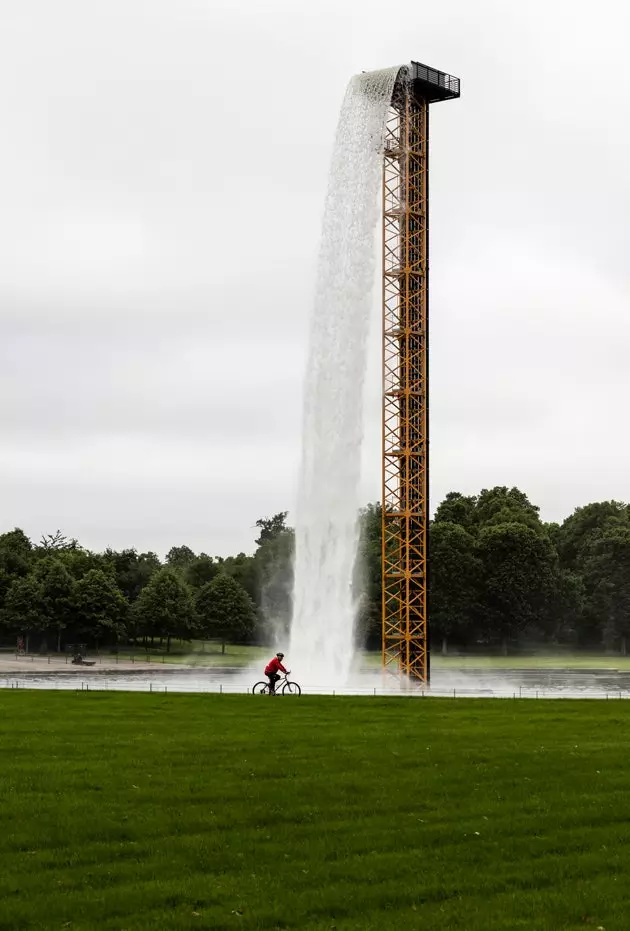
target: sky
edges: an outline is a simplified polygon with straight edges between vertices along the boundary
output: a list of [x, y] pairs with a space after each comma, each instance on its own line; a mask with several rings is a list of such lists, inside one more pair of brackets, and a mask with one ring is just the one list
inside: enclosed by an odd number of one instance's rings
[[[0, 532], [19, 525], [35, 540], [58, 529], [93, 549], [132, 547], [164, 553], [174, 544], [217, 555], [253, 550], [256, 518], [293, 507], [300, 450], [301, 390], [320, 224], [336, 119], [346, 83], [353, 73], [418, 60], [461, 77], [462, 98], [431, 108], [431, 495], [433, 507], [451, 490], [473, 493], [495, 484], [520, 486], [539, 507], [544, 520], [561, 520], [580, 504], [605, 499], [630, 500], [629, 356], [630, 128], [628, 121], [630, 7], [622, 2], [462, 0], [441, 4], [363, 0], [266, 0], [2, 0], [0, 18]], [[370, 357], [362, 496], [365, 501], [380, 498], [379, 311], [375, 297]]]

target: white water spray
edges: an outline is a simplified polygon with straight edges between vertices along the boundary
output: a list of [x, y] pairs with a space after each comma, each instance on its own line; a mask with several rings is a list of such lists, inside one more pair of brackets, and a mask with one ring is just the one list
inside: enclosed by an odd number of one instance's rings
[[296, 678], [307, 685], [344, 685], [349, 678], [355, 649], [354, 636], [356, 604], [351, 582], [357, 553], [360, 465], [363, 430], [363, 397], [371, 298], [375, 276], [375, 227], [378, 220], [385, 122], [399, 68], [356, 75], [348, 85], [338, 123], [324, 215], [304, 393], [303, 444], [296, 516], [295, 581], [289, 659]]

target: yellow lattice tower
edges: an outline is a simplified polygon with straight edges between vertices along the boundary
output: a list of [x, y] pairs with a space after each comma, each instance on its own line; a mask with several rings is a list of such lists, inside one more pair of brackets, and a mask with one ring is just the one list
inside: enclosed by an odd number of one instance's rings
[[460, 96], [459, 79], [414, 62], [406, 75], [402, 73], [394, 90], [385, 133], [383, 188], [383, 418], [382, 579], [383, 584], [382, 625], [383, 666], [401, 675], [427, 683], [430, 676], [427, 614], [429, 433], [428, 354], [429, 299], [428, 268], [429, 238], [429, 105], [434, 102]]

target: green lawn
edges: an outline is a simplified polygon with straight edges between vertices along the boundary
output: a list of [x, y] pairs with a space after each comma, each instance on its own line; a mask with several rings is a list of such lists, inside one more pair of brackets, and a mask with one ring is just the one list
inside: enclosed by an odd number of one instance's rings
[[0, 929], [114, 929], [118, 931], [198, 929], [283, 929], [377, 931], [406, 928], [451, 931], [598, 929], [625, 931], [630, 924], [630, 798], [628, 773], [630, 705], [625, 702], [322, 698], [270, 699], [242, 696], [0, 691]]
[[[143, 661], [149, 658], [151, 662], [193, 665], [243, 667], [261, 658], [269, 658], [274, 652], [272, 648], [257, 646], [226, 644], [224, 652], [221, 644], [216, 642], [188, 641], [181, 641], [173, 640], [171, 644], [171, 651], [167, 654], [164, 648], [156, 648], [145, 651], [139, 646], [135, 647], [124, 647], [119, 650], [119, 659], [126, 659], [132, 656]], [[108, 654], [103, 654], [104, 659]]]

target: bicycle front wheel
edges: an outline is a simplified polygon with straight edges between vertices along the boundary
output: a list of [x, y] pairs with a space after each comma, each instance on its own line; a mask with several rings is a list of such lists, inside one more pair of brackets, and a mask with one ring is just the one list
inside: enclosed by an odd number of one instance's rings
[[258, 694], [262, 695], [264, 694], [268, 694], [269, 690], [269, 683], [261, 681], [255, 684], [252, 689], [252, 694]]
[[301, 687], [297, 683], [293, 682], [287, 681], [284, 686], [282, 690], [282, 695], [286, 694], [301, 695]]

